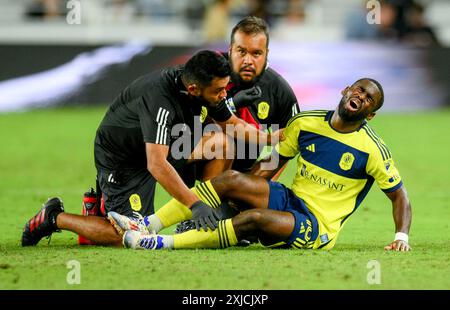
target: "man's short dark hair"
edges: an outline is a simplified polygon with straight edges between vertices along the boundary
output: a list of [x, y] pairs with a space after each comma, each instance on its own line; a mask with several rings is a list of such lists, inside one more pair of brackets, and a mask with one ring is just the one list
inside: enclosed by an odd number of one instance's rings
[[234, 42], [234, 35], [238, 30], [248, 35], [252, 35], [260, 33], [264, 33], [266, 37], [266, 48], [269, 44], [269, 28], [267, 24], [263, 19], [253, 16], [248, 16], [243, 19], [236, 24], [232, 30], [231, 35], [231, 39], [230, 41], [232, 45]]
[[190, 84], [197, 84], [203, 87], [209, 86], [215, 77], [221, 78], [225, 78], [231, 74], [231, 68], [228, 61], [224, 56], [217, 52], [207, 50], [203, 50], [198, 52], [185, 64], [184, 69], [182, 76], [183, 81]]
[[375, 84], [379, 90], [380, 92], [380, 100], [377, 107], [376, 107], [374, 111], [375, 111], [379, 110], [382, 106], [384, 102], [384, 92], [383, 88], [380, 83], [376, 80], [371, 78], [360, 78], [362, 79], [358, 79], [352, 86], [356, 85], [359, 82], [365, 80], [367, 80]]

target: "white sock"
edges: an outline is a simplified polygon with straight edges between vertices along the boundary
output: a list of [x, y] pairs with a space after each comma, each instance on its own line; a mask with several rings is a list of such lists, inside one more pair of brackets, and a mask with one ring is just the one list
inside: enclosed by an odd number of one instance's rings
[[162, 223], [158, 217], [154, 214], [152, 214], [152, 215], [144, 217], [144, 222], [149, 232], [154, 233], [152, 232], [157, 233], [162, 229], [164, 228], [163, 224]]
[[163, 238], [163, 248], [168, 249], [173, 249], [174, 247], [174, 239], [172, 235], [158, 235]]
[[150, 250], [157, 249], [155, 250], [164, 249], [174, 249], [174, 239], [172, 235], [150, 235], [146, 233], [138, 231], [128, 230], [123, 236], [123, 244], [125, 248], [140, 249], [152, 249]]

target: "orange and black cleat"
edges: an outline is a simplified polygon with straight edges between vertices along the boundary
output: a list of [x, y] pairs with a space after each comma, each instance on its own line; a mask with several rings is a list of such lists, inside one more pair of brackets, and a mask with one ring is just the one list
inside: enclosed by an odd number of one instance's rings
[[43, 237], [50, 236], [54, 232], [58, 232], [60, 231], [56, 225], [56, 219], [57, 215], [64, 211], [63, 202], [59, 198], [55, 197], [50, 199], [45, 203], [40, 211], [33, 217], [27, 222], [24, 228], [22, 236], [22, 246], [33, 246], [37, 244]]

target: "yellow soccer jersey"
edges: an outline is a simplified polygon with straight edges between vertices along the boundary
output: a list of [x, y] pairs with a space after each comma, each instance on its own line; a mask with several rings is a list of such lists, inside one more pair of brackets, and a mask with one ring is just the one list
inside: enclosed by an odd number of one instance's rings
[[385, 144], [365, 122], [358, 130], [350, 133], [339, 133], [330, 126], [330, 119], [334, 112], [318, 110], [303, 112], [293, 117], [289, 122], [283, 134], [284, 138], [276, 146], [277, 151], [281, 156], [292, 158], [299, 154], [297, 162], [297, 172], [291, 188], [293, 192], [305, 202], [308, 208], [317, 218], [319, 225], [319, 236], [315, 242], [314, 248], [331, 249], [335, 244], [338, 234], [347, 219], [358, 207], [367, 194], [375, 179], [382, 191], [391, 192], [401, 187], [402, 182], [389, 150]]

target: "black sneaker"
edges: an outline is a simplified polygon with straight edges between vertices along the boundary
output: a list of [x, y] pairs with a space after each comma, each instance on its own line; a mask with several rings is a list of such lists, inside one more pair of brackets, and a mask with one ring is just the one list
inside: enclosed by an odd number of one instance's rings
[[[233, 217], [240, 213], [239, 212], [238, 210], [230, 206], [228, 202], [222, 202], [219, 206], [218, 208], [214, 209], [214, 211], [220, 221], [221, 220], [228, 219]], [[174, 232], [175, 234], [179, 234], [196, 228], [194, 221], [192, 219], [190, 220], [186, 220], [181, 222], [177, 225], [175, 230]]]
[[236, 246], [241, 247], [247, 247], [251, 245], [259, 242], [258, 237], [254, 236], [248, 236], [244, 239], [241, 239], [236, 245]]
[[64, 212], [63, 202], [59, 198], [55, 197], [50, 199], [45, 203], [40, 211], [33, 217], [27, 222], [24, 228], [22, 236], [22, 246], [33, 246], [37, 244], [43, 237], [50, 236], [54, 232], [60, 232], [56, 225], [56, 216], [62, 212]]
[[245, 239], [241, 239], [236, 245], [238, 247], [247, 247], [251, 245], [251, 242], [250, 241]]
[[175, 234], [179, 234], [196, 228], [195, 224], [193, 220], [187, 220], [180, 222], [176, 227], [176, 228], [174, 232]]

